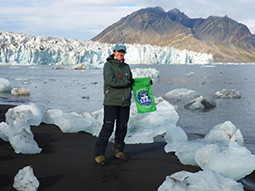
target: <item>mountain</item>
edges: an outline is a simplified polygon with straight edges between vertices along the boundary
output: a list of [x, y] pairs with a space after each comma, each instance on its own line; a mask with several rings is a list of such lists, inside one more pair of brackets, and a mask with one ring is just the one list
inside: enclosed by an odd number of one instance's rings
[[198, 52], [213, 54], [214, 60], [216, 62], [255, 62], [255, 36], [251, 34], [247, 26], [237, 22], [227, 16], [222, 17], [214, 16], [209, 16], [207, 19], [199, 18], [192, 19], [177, 9], [174, 9], [166, 12], [160, 7], [149, 8], [141, 9], [130, 14], [111, 25], [105, 29], [99, 34], [90, 40], [108, 43], [116, 43], [121, 42], [131, 44], [148, 44], [162, 46], [173, 46], [181, 50], [185, 49]]

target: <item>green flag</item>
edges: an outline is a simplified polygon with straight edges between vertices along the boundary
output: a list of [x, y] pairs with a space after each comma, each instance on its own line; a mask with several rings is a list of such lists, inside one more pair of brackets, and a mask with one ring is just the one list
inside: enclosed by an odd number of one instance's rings
[[151, 82], [150, 84], [151, 79], [149, 78], [136, 78], [135, 80], [134, 78], [134, 82], [133, 86], [132, 86], [136, 104], [137, 106], [138, 113], [144, 113], [156, 111], [156, 107], [154, 99], [151, 88]]

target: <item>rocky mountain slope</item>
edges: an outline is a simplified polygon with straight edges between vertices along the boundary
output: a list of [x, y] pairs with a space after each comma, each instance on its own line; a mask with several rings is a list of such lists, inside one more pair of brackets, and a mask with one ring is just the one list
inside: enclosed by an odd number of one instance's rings
[[177, 9], [175, 9], [165, 12], [161, 7], [155, 7], [153, 8], [149, 8], [141, 9], [127, 16], [122, 18], [117, 22], [108, 27], [92, 39], [90, 40], [102, 42], [113, 43], [122, 42], [132, 44], [136, 43], [139, 44], [149, 44], [163, 46], [173, 46], [181, 50], [185, 49], [198, 52], [213, 54], [214, 60], [216, 62], [255, 62], [255, 36], [251, 34], [248, 28], [244, 25], [235, 21], [227, 16], [221, 17], [215, 16], [211, 16], [205, 19], [201, 18], [192, 19]]

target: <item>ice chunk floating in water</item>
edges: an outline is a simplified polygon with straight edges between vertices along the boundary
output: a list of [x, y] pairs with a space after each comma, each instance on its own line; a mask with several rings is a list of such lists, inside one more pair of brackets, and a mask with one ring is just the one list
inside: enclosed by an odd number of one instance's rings
[[154, 68], [135, 68], [137, 69], [132, 69], [132, 72], [133, 78], [159, 78], [160, 74], [159, 71]]
[[10, 92], [12, 88], [10, 81], [4, 78], [0, 78], [0, 92]]
[[181, 89], [176, 89], [172, 90], [164, 95], [168, 98], [175, 99], [188, 98], [192, 98], [200, 96], [200, 94], [193, 90], [188, 89], [184, 88], [179, 88]]
[[25, 88], [14, 88], [11, 90], [11, 94], [14, 96], [23, 96], [30, 95], [30, 90]]
[[194, 99], [184, 106], [187, 109], [193, 110], [198, 109], [208, 109], [216, 107], [216, 103], [210, 98], [208, 97], [205, 98], [202, 96], [199, 97]]
[[214, 96], [217, 98], [241, 98], [241, 95], [239, 91], [234, 90], [230, 90], [222, 89], [222, 91], [217, 91]]

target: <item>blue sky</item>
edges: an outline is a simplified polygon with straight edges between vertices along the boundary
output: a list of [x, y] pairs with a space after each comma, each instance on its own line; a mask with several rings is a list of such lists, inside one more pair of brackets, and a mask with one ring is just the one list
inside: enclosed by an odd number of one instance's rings
[[127, 1], [113, 0], [108, 0], [106, 1], [100, 0], [20, 0], [0, 0], [0, 31], [8, 31], [16, 33], [24, 33], [27, 35], [43, 35], [61, 37], [75, 39], [89, 40], [101, 32], [103, 29], [124, 17], [142, 8], [160, 6], [166, 11], [177, 8], [191, 18], [197, 18], [199, 17], [206, 18], [211, 15], [218, 16], [223, 16], [227, 15], [238, 22], [245, 24], [254, 35], [255, 33], [255, 13], [254, 9], [255, 5], [255, 0], [186, 0], [131, 0]]

